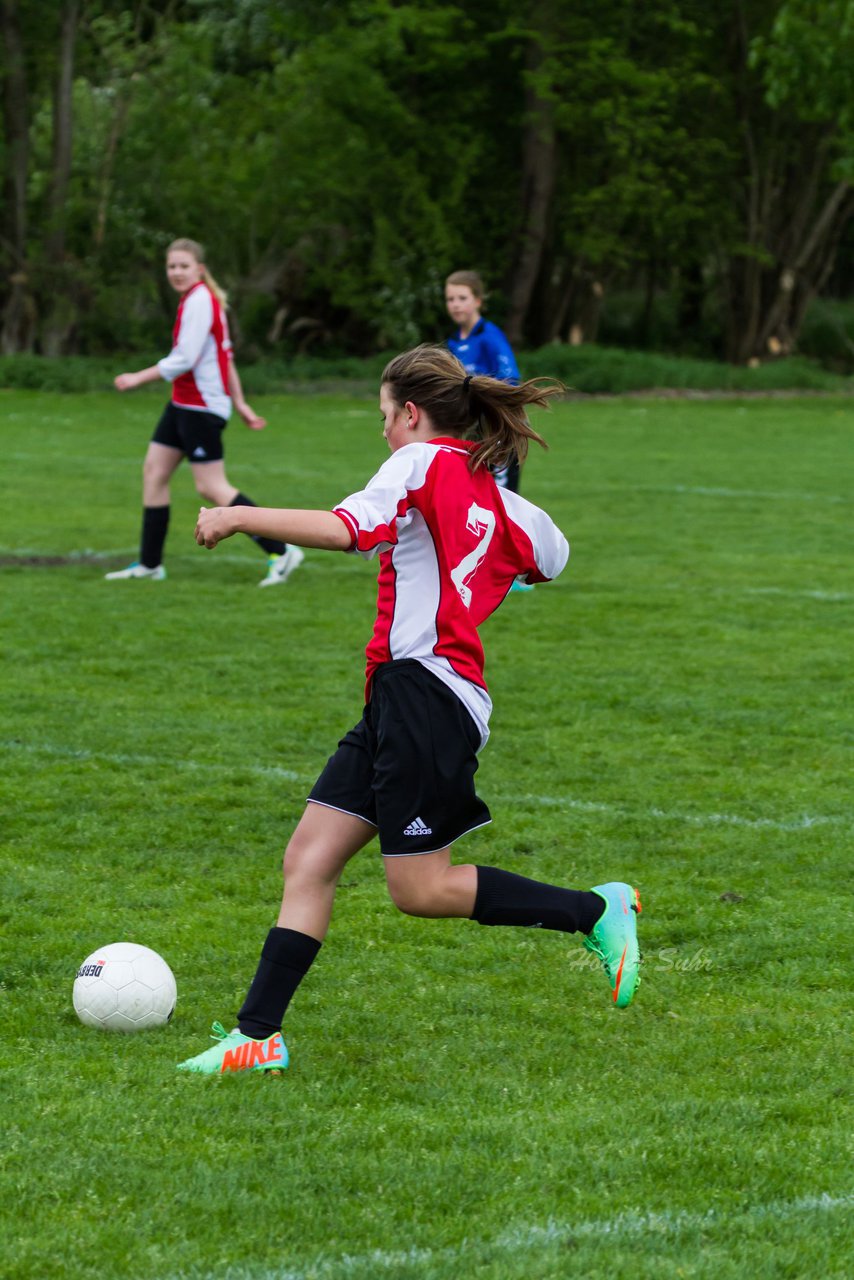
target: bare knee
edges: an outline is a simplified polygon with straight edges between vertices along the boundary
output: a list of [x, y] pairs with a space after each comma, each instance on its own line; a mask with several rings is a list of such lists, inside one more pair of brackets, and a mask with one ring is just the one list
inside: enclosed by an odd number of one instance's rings
[[416, 917], [432, 917], [443, 914], [432, 883], [415, 881], [396, 877], [387, 867], [387, 880], [388, 890], [393, 903], [402, 913]]
[[313, 840], [305, 838], [297, 828], [286, 847], [283, 860], [283, 876], [285, 884], [293, 889], [300, 886], [319, 885], [335, 885], [341, 873], [342, 867], [341, 861], [322, 846]]
[[297, 831], [290, 839], [285, 849], [283, 860], [283, 876], [286, 882], [292, 880], [304, 873], [311, 862], [310, 847], [305, 841], [301, 840]]
[[470, 918], [473, 912], [477, 885], [477, 869], [470, 864], [450, 865], [448, 849], [430, 854], [401, 858], [388, 857], [384, 860], [388, 889], [393, 902], [403, 913], [413, 916], [435, 918]]
[[142, 474], [144, 491], [158, 493], [164, 489], [168, 489], [169, 482], [171, 477], [171, 471], [165, 467], [159, 458], [146, 455], [143, 463]]
[[207, 477], [203, 473], [194, 475], [196, 489], [200, 497], [206, 502], [218, 506], [229, 506], [238, 491], [226, 481], [219, 478]]

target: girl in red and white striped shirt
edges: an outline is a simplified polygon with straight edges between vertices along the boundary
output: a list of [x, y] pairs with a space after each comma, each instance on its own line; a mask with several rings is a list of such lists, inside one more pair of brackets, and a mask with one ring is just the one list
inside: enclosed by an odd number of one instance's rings
[[[255, 505], [230, 483], [225, 473], [222, 436], [233, 406], [249, 428], [258, 431], [266, 425], [246, 401], [232, 353], [226, 313], [227, 298], [206, 267], [203, 249], [196, 241], [179, 238], [168, 247], [166, 264], [167, 278], [180, 297], [170, 354], [145, 370], [117, 375], [114, 386], [122, 392], [161, 378], [172, 383], [172, 394], [148, 447], [143, 470], [143, 518], [139, 559], [127, 568], [107, 574], [107, 579], [163, 579], [167, 575], [161, 559], [170, 517], [170, 478], [185, 456], [189, 461], [198, 493], [206, 500], [221, 506]], [[255, 534], [254, 539], [268, 556], [268, 571], [260, 586], [282, 584], [304, 557], [300, 547], [287, 547], [282, 541]]]
[[280, 1026], [288, 1003], [314, 959], [328, 928], [336, 886], [347, 861], [378, 835], [390, 896], [401, 911], [415, 916], [470, 918], [484, 925], [537, 927], [582, 935], [583, 944], [603, 961], [615, 1005], [629, 1005], [638, 983], [637, 892], [625, 882], [609, 882], [584, 892], [546, 884], [490, 866], [451, 863], [451, 847], [458, 838], [491, 821], [489, 810], [475, 792], [474, 777], [491, 710], [478, 627], [505, 598], [519, 574], [530, 582], [545, 582], [562, 572], [570, 548], [548, 515], [520, 495], [498, 487], [490, 469], [514, 452], [524, 459], [530, 440], [544, 443], [527, 422], [526, 405], [543, 405], [559, 387], [530, 382], [515, 386], [484, 376], [471, 376], [444, 347], [422, 346], [391, 361], [384, 371], [380, 396], [383, 433], [392, 454], [365, 487], [328, 511], [201, 509], [196, 541], [211, 548], [235, 532], [262, 533], [309, 546], [379, 557], [377, 620], [368, 649], [366, 704], [362, 720], [345, 735], [321, 774], [285, 853], [284, 892], [277, 926], [270, 930], [234, 1032], [214, 1024], [218, 1044], [180, 1065], [183, 1070], [212, 1074], [235, 1070], [280, 1070], [288, 1061]]

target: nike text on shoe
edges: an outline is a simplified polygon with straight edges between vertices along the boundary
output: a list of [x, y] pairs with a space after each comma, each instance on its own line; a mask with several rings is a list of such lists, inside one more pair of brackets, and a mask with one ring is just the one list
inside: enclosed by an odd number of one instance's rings
[[167, 575], [164, 566], [160, 565], [154, 568], [150, 568], [140, 563], [136, 562], [122, 570], [111, 572], [105, 575], [105, 580], [137, 579], [164, 580]]
[[285, 583], [291, 574], [304, 560], [304, 551], [299, 547], [291, 544], [281, 556], [269, 556], [267, 576], [258, 584], [261, 588]]
[[263, 1040], [255, 1040], [243, 1034], [237, 1028], [227, 1033], [221, 1023], [215, 1021], [212, 1026], [214, 1045], [196, 1056], [178, 1064], [178, 1070], [207, 1075], [218, 1075], [233, 1072], [265, 1072], [277, 1075], [287, 1068], [289, 1061], [288, 1051], [280, 1031]]
[[636, 917], [642, 908], [638, 892], [630, 885], [620, 882], [611, 882], [592, 888], [606, 903], [604, 912], [591, 931], [583, 940], [584, 947], [598, 957], [602, 963], [612, 989], [614, 1005], [621, 1008], [629, 1006], [640, 982], [639, 966], [640, 958], [637, 936]]

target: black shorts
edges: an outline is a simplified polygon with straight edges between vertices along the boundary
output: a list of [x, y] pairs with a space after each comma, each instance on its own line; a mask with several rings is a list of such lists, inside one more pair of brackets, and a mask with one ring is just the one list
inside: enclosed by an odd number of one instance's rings
[[227, 424], [225, 419], [207, 411], [183, 408], [170, 402], [165, 408], [152, 438], [152, 442], [181, 450], [191, 462], [206, 462], [223, 460], [224, 455], [222, 434]]
[[414, 659], [383, 663], [373, 677], [371, 695], [360, 722], [341, 740], [307, 799], [361, 818], [377, 827], [383, 856], [404, 856], [430, 853], [444, 848], [465, 834], [492, 821], [489, 810], [473, 789], [481, 735], [469, 712], [452, 690]]

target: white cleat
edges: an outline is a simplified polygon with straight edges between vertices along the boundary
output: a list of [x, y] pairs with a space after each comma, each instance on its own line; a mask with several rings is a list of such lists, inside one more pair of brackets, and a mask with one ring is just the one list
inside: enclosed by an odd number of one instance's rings
[[290, 545], [281, 556], [269, 556], [269, 565], [266, 577], [259, 583], [259, 587], [267, 587], [275, 585], [284, 584], [295, 569], [301, 565], [305, 558], [303, 550], [295, 545]]
[[167, 575], [164, 565], [160, 565], [154, 568], [150, 568], [140, 563], [136, 562], [122, 570], [115, 571], [105, 575], [105, 580], [136, 579], [147, 579], [159, 581], [165, 579]]

